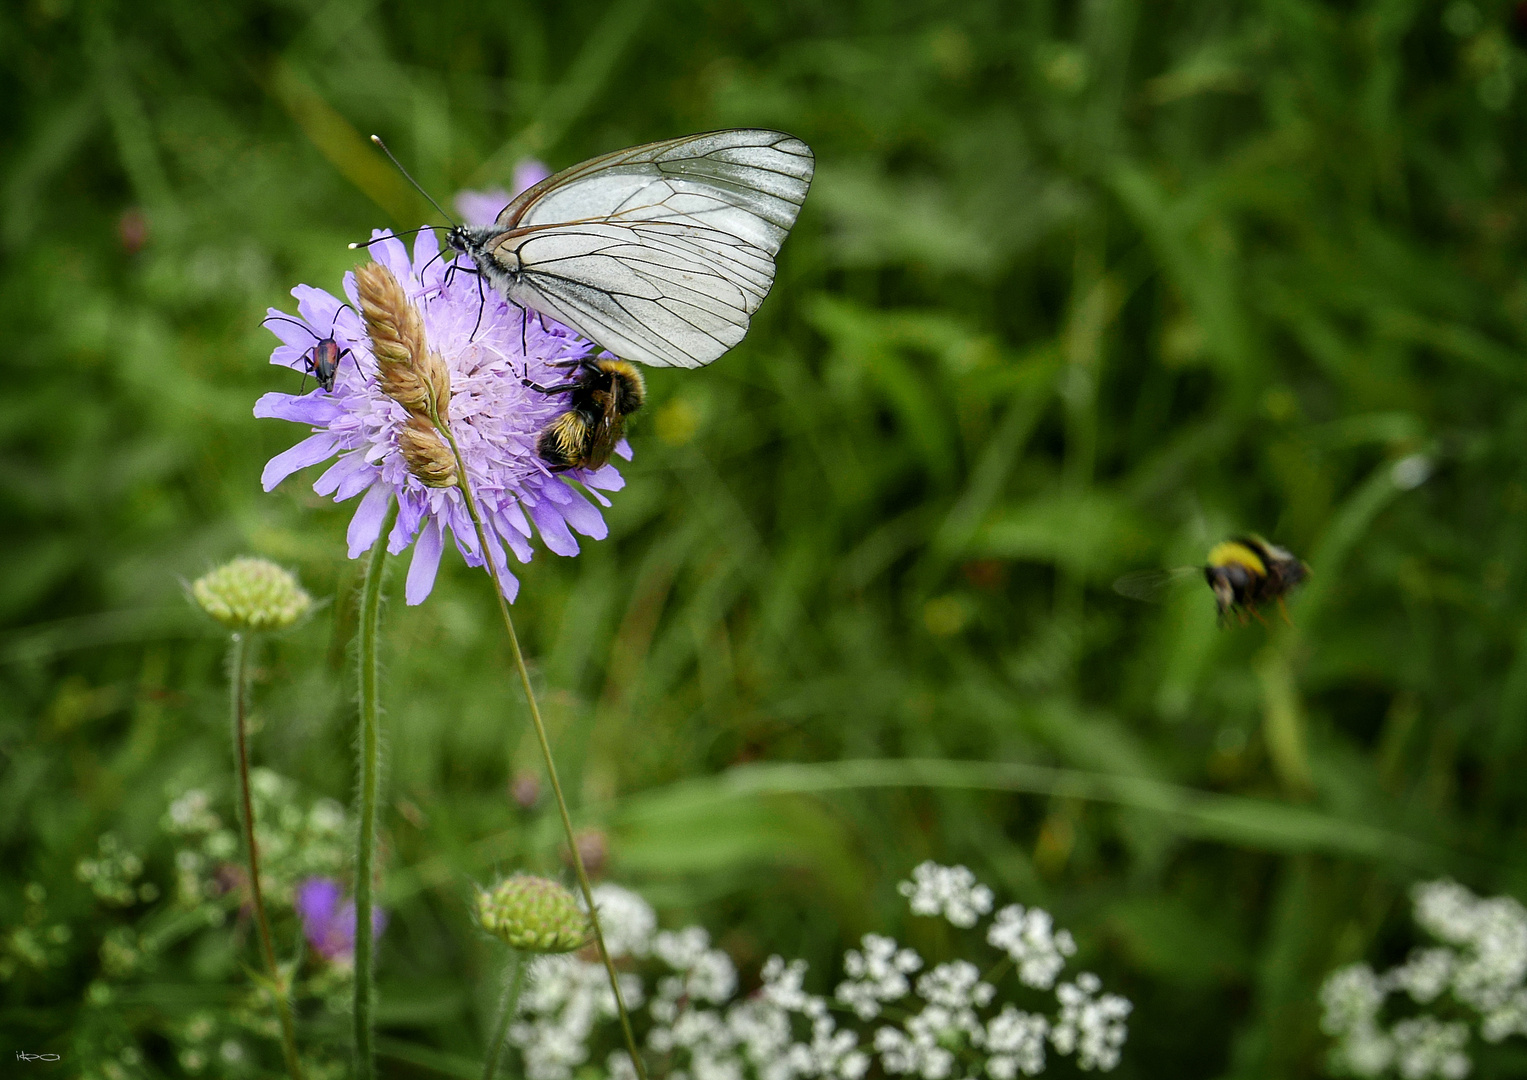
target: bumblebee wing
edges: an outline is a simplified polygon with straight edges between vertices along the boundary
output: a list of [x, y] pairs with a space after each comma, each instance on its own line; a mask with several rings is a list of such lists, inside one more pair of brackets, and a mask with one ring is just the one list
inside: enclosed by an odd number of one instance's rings
[[620, 357], [652, 366], [695, 368], [710, 363], [741, 341], [773, 280], [774, 264], [770, 253], [727, 232], [700, 226], [661, 221], [603, 222], [538, 228], [526, 234], [503, 238], [498, 247], [513, 250], [521, 267], [508, 296], [514, 301], [553, 316]]
[[1198, 567], [1187, 566], [1170, 569], [1153, 569], [1131, 572], [1120, 577], [1113, 582], [1113, 590], [1123, 596], [1140, 601], [1154, 603], [1163, 600], [1169, 587], [1176, 582], [1201, 571]]
[[654, 142], [593, 158], [547, 178], [515, 198], [499, 216], [498, 226], [505, 230], [570, 223], [659, 221], [722, 231], [774, 256], [793, 225], [814, 174], [814, 156], [804, 142], [782, 132], [760, 129], [729, 129]]

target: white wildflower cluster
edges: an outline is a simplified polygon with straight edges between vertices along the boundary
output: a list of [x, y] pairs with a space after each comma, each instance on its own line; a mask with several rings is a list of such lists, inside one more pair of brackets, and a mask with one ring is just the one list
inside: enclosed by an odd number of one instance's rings
[[1414, 1004], [1427, 1007], [1449, 993], [1453, 1001], [1478, 1014], [1479, 1035], [1487, 1042], [1497, 1043], [1512, 1035], [1527, 1035], [1527, 908], [1511, 897], [1481, 899], [1456, 882], [1444, 880], [1419, 884], [1411, 891], [1416, 922], [1446, 946], [1414, 949], [1404, 963], [1380, 975], [1363, 962], [1333, 972], [1322, 987], [1323, 1029], [1338, 1040], [1331, 1057], [1336, 1068], [1366, 1078], [1394, 1074], [1406, 1080], [1460, 1080], [1473, 1066], [1467, 1051], [1471, 1027], [1463, 1020], [1443, 1020], [1423, 1013], [1386, 1026], [1381, 1015], [1390, 995], [1404, 993]]
[[923, 960], [914, 950], [899, 947], [893, 938], [868, 933], [862, 940], [863, 950], [849, 950], [844, 957], [845, 972], [849, 977], [838, 986], [835, 997], [851, 1008], [861, 1020], [872, 1020], [880, 1014], [882, 1003], [893, 1002], [905, 997], [912, 989], [908, 976], [923, 967]]
[[138, 901], [149, 902], [158, 897], [158, 888], [151, 881], [135, 886], [134, 881], [143, 873], [144, 865], [141, 857], [125, 848], [115, 834], [108, 832], [98, 838], [98, 854], [96, 858], [83, 858], [76, 864], [76, 877], [89, 885], [98, 899], [105, 903], [122, 907], [130, 906]]
[[[582, 959], [578, 954], [563, 954], [538, 959], [531, 971], [530, 985], [519, 1001], [520, 1018], [511, 1026], [509, 1041], [521, 1048], [527, 1080], [567, 1080], [588, 1061], [590, 1038], [598, 1024], [618, 1017], [617, 1005], [601, 962]], [[593, 890], [605, 941], [613, 960], [647, 956], [656, 926], [656, 914], [638, 895], [617, 886], [603, 883]], [[637, 975], [621, 974], [621, 989], [626, 1005], [634, 1011], [643, 1004], [643, 986]]]
[[[606, 941], [622, 969], [641, 963], [651, 982], [628, 970], [621, 973], [623, 994], [635, 1017], [649, 1076], [678, 1080], [859, 1080], [877, 1066], [882, 1074], [936, 1080], [983, 1076], [1003, 1080], [1042, 1073], [1047, 1051], [1074, 1056], [1081, 1069], [1110, 1070], [1119, 1063], [1131, 1003], [1116, 995], [1101, 993], [1101, 981], [1089, 972], [1055, 986], [1076, 942], [1041, 910], [1005, 907], [987, 929], [986, 940], [1003, 953], [1021, 985], [1055, 992], [1059, 1008], [1051, 1017], [999, 1001], [998, 987], [975, 964], [962, 959], [927, 967], [921, 955], [886, 936], [870, 934], [844, 956], [844, 976], [831, 998], [807, 990], [807, 962], [773, 956], [762, 966], [760, 988], [740, 998], [734, 962], [700, 927], [659, 933], [653, 911], [637, 894], [607, 883], [594, 890]], [[588, 952], [539, 960], [509, 1038], [521, 1051], [527, 1080], [561, 1080], [602, 1074], [593, 1064], [596, 1045], [605, 1054], [603, 1074], [614, 1080], [632, 1080], [634, 1071], [615, 1037], [616, 1008], [602, 965]], [[968, 869], [924, 863], [901, 888], [915, 914], [941, 916], [960, 928], [971, 928], [992, 911], [994, 896]]]
[[926, 860], [914, 869], [912, 881], [900, 883], [899, 890], [907, 898], [914, 914], [932, 916], [941, 915], [958, 928], [974, 927], [979, 917], [991, 911], [994, 897], [990, 888], [977, 882], [972, 872], [964, 866], [945, 867]]
[[1116, 994], [1099, 994], [1102, 982], [1095, 974], [1084, 972], [1072, 983], [1062, 983], [1055, 992], [1062, 1006], [1061, 1013], [1050, 1034], [1052, 1043], [1061, 1054], [1068, 1054], [1075, 1050], [1079, 1066], [1086, 1071], [1095, 1068], [1106, 1071], [1119, 1064], [1122, 1048], [1127, 1036], [1126, 1020], [1132, 1008], [1130, 1003]]
[[987, 935], [988, 943], [1004, 951], [1015, 964], [1019, 978], [1025, 985], [1039, 989], [1051, 989], [1069, 957], [1076, 953], [1076, 944], [1067, 930], [1054, 931], [1051, 915], [1040, 909], [1025, 909], [1020, 905], [1010, 905], [999, 911]]
[[[344, 807], [332, 799], [322, 798], [303, 804], [297, 783], [268, 769], [256, 768], [251, 772], [251, 799], [255, 809], [256, 836], [261, 858], [261, 882], [267, 902], [290, 907], [295, 885], [307, 876], [335, 876], [343, 866], [349, 833]], [[240, 888], [245, 875], [240, 856], [242, 845], [235, 820], [227, 823], [212, 809], [212, 797], [203, 789], [189, 789], [174, 797], [161, 823], [165, 831], [181, 839], [183, 847], [176, 853], [177, 891], [181, 904], [195, 906]]]

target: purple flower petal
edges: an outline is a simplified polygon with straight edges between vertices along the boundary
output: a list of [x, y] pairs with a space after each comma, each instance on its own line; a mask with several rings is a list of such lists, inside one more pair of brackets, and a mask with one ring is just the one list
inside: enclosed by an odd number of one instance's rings
[[513, 603], [517, 595], [519, 584], [517, 576], [510, 571], [504, 551], [498, 544], [490, 544], [490, 554], [498, 572], [503, 594], [508, 602]]
[[415, 543], [414, 552], [406, 580], [405, 601], [408, 606], [417, 605], [427, 598], [433, 587], [443, 549], [443, 539], [437, 519], [431, 518], [424, 524]]
[[339, 301], [327, 292], [305, 285], [299, 285], [292, 289], [291, 293], [298, 302], [298, 309], [306, 323], [315, 329], [316, 337], [323, 338], [331, 337], [340, 307]]
[[[401, 240], [390, 234], [385, 234], [386, 238], [370, 246], [370, 251], [374, 260], [388, 267], [405, 287], [412, 276], [412, 267], [405, 247]], [[372, 234], [374, 238], [383, 234], [379, 231]]]
[[320, 921], [332, 918], [338, 907], [342, 892], [340, 884], [332, 879], [321, 877], [316, 877], [303, 880], [297, 887], [294, 896], [294, 907], [299, 915], [305, 922], [311, 920]]
[[[332, 466], [322, 474], [312, 487], [316, 494], [325, 495], [341, 492], [335, 501], [342, 501], [367, 489], [370, 485], [376, 467], [358, 455], [344, 455]], [[346, 483], [356, 484], [348, 494], [342, 493]], [[359, 476], [359, 484], [354, 483]]]
[[521, 159], [514, 167], [512, 180], [513, 186], [513, 194], [517, 195], [538, 183], [552, 174], [551, 170], [541, 161], [534, 159]]
[[512, 551], [520, 563], [528, 563], [532, 557], [533, 551], [527, 539], [529, 525], [525, 525], [526, 535], [522, 535], [521, 531], [506, 520], [507, 514], [500, 509], [491, 513], [490, 517], [494, 530], [506, 546]]
[[540, 502], [530, 508], [530, 515], [547, 547], [556, 554], [567, 556], [576, 555], [579, 549], [577, 542], [568, 529], [563, 517], [544, 502]]
[[268, 310], [264, 326], [286, 346], [302, 352], [310, 350], [319, 336], [299, 320], [293, 320], [292, 316], [271, 306]]
[[422, 267], [434, 261], [440, 250], [438, 237], [433, 229], [427, 229], [416, 233], [414, 243], [414, 265]]
[[327, 395], [320, 393], [296, 395], [270, 391], [259, 398], [254, 407], [254, 416], [258, 418], [276, 418], [316, 426], [325, 426], [340, 418], [344, 411], [339, 403]]
[[512, 529], [528, 540], [532, 535], [532, 530], [520, 502], [515, 501], [503, 504], [500, 513], [502, 520], [508, 524]]
[[625, 485], [624, 477], [612, 465], [606, 464], [596, 471], [585, 476], [583, 482], [586, 487], [600, 489], [606, 491], [620, 491]]
[[575, 495], [569, 504], [563, 508], [563, 515], [568, 525], [574, 530], [595, 540], [604, 540], [608, 534], [608, 527], [598, 509], [581, 497]]
[[319, 432], [271, 459], [263, 470], [261, 480], [264, 490], [269, 492], [283, 480], [303, 468], [321, 462], [333, 454], [339, 442], [338, 437], [328, 432]]
[[390, 487], [384, 483], [378, 482], [368, 489], [353, 517], [347, 530], [348, 555], [353, 560], [369, 550], [377, 540], [393, 493]]
[[[318, 877], [306, 879], [298, 885], [294, 897], [294, 906], [303, 924], [304, 935], [316, 953], [331, 961], [348, 961], [353, 957], [356, 925], [356, 912], [354, 901], [346, 901], [341, 906], [342, 891], [339, 883], [329, 878]], [[387, 922], [386, 912], [374, 905], [371, 918], [373, 938], [379, 937]]]
[[481, 192], [473, 191], [463, 191], [457, 194], [453, 204], [466, 225], [477, 226], [492, 224], [511, 200], [511, 195], [500, 187]]

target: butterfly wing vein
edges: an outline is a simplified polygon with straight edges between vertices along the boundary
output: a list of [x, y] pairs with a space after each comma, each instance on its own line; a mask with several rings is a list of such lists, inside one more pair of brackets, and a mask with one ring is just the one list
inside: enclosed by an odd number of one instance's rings
[[740, 341], [775, 279], [774, 257], [794, 221], [813, 176], [814, 160], [806, 144], [783, 133], [749, 129], [688, 136], [604, 155], [554, 175], [519, 196], [501, 213], [491, 251], [504, 265], [517, 265], [518, 277], [510, 298], [556, 317], [622, 357], [655, 366], [699, 367], [714, 360]]

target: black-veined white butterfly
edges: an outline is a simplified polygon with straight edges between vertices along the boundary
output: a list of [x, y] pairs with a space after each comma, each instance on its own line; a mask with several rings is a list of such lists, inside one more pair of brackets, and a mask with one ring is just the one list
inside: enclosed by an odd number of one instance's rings
[[814, 174], [814, 157], [806, 144], [791, 135], [764, 129], [733, 129], [656, 142], [597, 157], [550, 176], [517, 196], [490, 226], [453, 226], [447, 243], [470, 258], [490, 283], [510, 300], [561, 321], [621, 358], [649, 365], [692, 368], [707, 365], [741, 341], [775, 277], [774, 258], [797, 216]]

